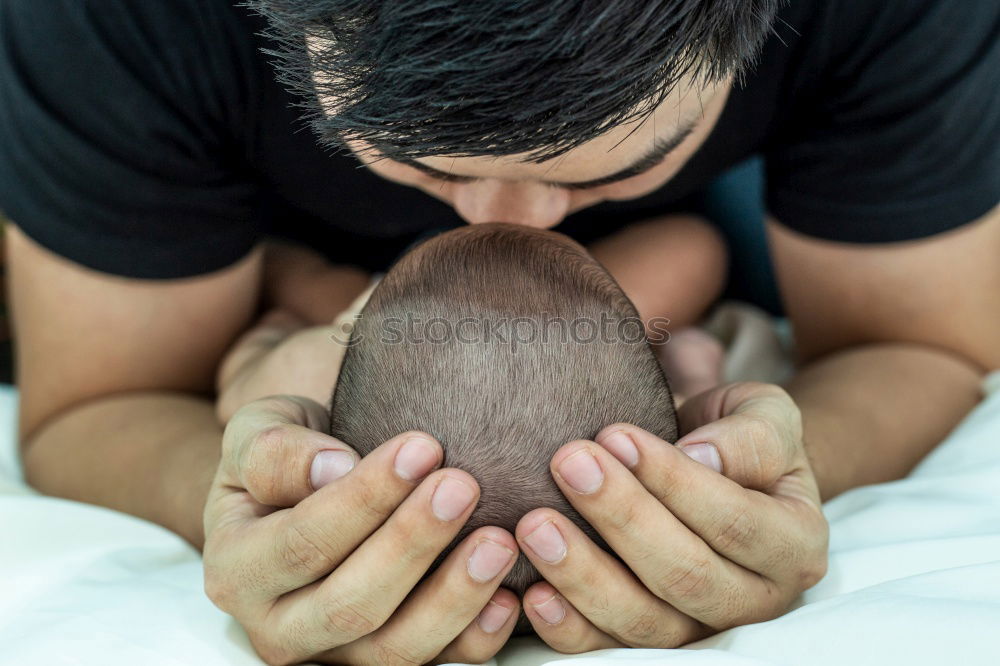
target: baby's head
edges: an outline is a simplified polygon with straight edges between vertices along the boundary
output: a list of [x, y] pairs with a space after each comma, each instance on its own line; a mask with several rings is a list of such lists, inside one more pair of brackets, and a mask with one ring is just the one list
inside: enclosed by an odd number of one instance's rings
[[[465, 470], [479, 482], [482, 494], [474, 512], [452, 546], [478, 526], [496, 525], [512, 532], [521, 516], [538, 507], [553, 507], [577, 524], [600, 545], [607, 546], [562, 495], [549, 474], [549, 461], [556, 450], [574, 439], [593, 439], [602, 428], [617, 422], [630, 422], [670, 442], [676, 439], [676, 419], [670, 388], [644, 334], [644, 329], [635, 308], [609, 274], [577, 244], [561, 234], [505, 224], [465, 226], [429, 239], [401, 258], [376, 287], [355, 325], [332, 402], [332, 434], [355, 448], [362, 457], [401, 432], [418, 429], [436, 437], [445, 452], [444, 465]], [[503, 584], [519, 595], [541, 577], [522, 553]]]

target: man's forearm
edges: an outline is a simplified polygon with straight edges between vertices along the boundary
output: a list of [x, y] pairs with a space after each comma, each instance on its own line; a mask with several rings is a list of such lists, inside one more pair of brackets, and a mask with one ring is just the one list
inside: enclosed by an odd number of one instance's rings
[[216, 420], [213, 405], [209, 401], [182, 394], [148, 392], [112, 396], [83, 405], [57, 417], [40, 429], [28, 443], [24, 455], [24, 466], [28, 482], [42, 493], [112, 508], [155, 522], [179, 534], [200, 549], [204, 541], [202, 519], [205, 501], [220, 455], [222, 429]]
[[802, 411], [805, 442], [824, 500], [857, 486], [902, 478], [970, 411], [980, 398], [981, 372], [957, 357], [929, 347], [905, 344], [878, 344], [843, 350], [806, 366], [785, 386]]

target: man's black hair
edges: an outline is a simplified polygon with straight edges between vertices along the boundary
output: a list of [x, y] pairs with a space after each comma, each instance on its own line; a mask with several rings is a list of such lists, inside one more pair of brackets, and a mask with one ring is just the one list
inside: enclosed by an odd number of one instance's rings
[[683, 76], [692, 75], [699, 81], [715, 81], [746, 71], [769, 33], [781, 0], [311, 0], [251, 0], [247, 3], [270, 21], [270, 33], [281, 45], [273, 51], [283, 83], [304, 96], [314, 127], [326, 144], [343, 145], [344, 138], [361, 140], [388, 158], [416, 158], [434, 155], [468, 156], [528, 154], [526, 161], [537, 162], [556, 157], [621, 124], [644, 117], [657, 107]]

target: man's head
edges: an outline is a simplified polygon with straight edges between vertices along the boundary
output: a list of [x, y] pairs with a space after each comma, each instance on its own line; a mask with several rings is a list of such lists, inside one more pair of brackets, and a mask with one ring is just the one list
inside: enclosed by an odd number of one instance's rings
[[351, 148], [372, 170], [391, 180], [417, 187], [450, 204], [470, 223], [505, 221], [540, 227], [554, 227], [566, 214], [606, 200], [635, 198], [656, 189], [674, 175], [709, 134], [723, 108], [731, 82], [749, 67], [769, 31], [782, 0], [437, 0], [256, 0], [251, 4], [270, 19], [273, 34], [281, 41], [280, 64], [284, 81], [304, 95], [312, 109], [313, 124], [325, 142]]
[[[602, 428], [617, 422], [631, 422], [671, 442], [676, 438], [676, 418], [670, 391], [633, 305], [606, 271], [578, 245], [560, 234], [501, 224], [464, 227], [430, 239], [409, 252], [386, 274], [357, 319], [332, 402], [332, 433], [365, 455], [404, 430], [422, 430], [439, 439], [445, 453], [444, 465], [468, 471], [481, 486], [480, 502], [455, 542], [482, 525], [495, 525], [513, 532], [519, 518], [540, 506], [554, 507], [581, 526], [597, 543], [604, 544], [568, 503], [551, 478], [548, 464], [555, 451], [572, 439], [592, 439]], [[539, 577], [523, 554], [503, 584], [520, 594]]]

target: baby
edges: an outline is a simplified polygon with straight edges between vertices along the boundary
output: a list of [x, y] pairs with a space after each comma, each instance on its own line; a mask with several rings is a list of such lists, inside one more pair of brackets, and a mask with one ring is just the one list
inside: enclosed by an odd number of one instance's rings
[[[520, 518], [535, 507], [553, 507], [575, 522], [598, 544], [607, 546], [566, 500], [550, 476], [549, 460], [557, 449], [573, 439], [592, 439], [605, 425], [629, 421], [670, 442], [676, 439], [677, 427], [672, 394], [636, 309], [610, 274], [582, 247], [562, 234], [506, 224], [466, 226], [431, 238], [404, 255], [377, 285], [354, 325], [332, 401], [332, 434], [355, 448], [362, 457], [402, 431], [416, 429], [437, 437], [445, 452], [444, 464], [468, 471], [482, 487], [479, 504], [453, 545], [479, 526], [495, 525], [512, 531]], [[541, 577], [522, 554], [502, 585], [519, 594]]]
[[[613, 277], [647, 323], [660, 361], [667, 369], [676, 398], [694, 395], [718, 383], [724, 350], [713, 337], [694, 327], [720, 295], [726, 278], [727, 251], [719, 233], [706, 221], [692, 215], [671, 215], [631, 224], [587, 246], [587, 250]], [[334, 323], [340, 341], [339, 328], [360, 308], [356, 303], [344, 310], [365, 287], [367, 274], [347, 266], [331, 266], [318, 254], [308, 249], [272, 243], [268, 245], [265, 280], [267, 306], [273, 311], [243, 338], [220, 371], [220, 388], [237, 385], [239, 390], [226, 390], [220, 402], [219, 415], [224, 424], [236, 409], [251, 400], [275, 393], [294, 393], [325, 401], [336, 378], [342, 348], [319, 353], [331, 363], [308, 364], [317, 357], [316, 346], [302, 338], [298, 341], [304, 366], [289, 375], [287, 344], [280, 355], [268, 353], [283, 339], [302, 327], [317, 326], [316, 341], [329, 341], [329, 334], [318, 329]]]

